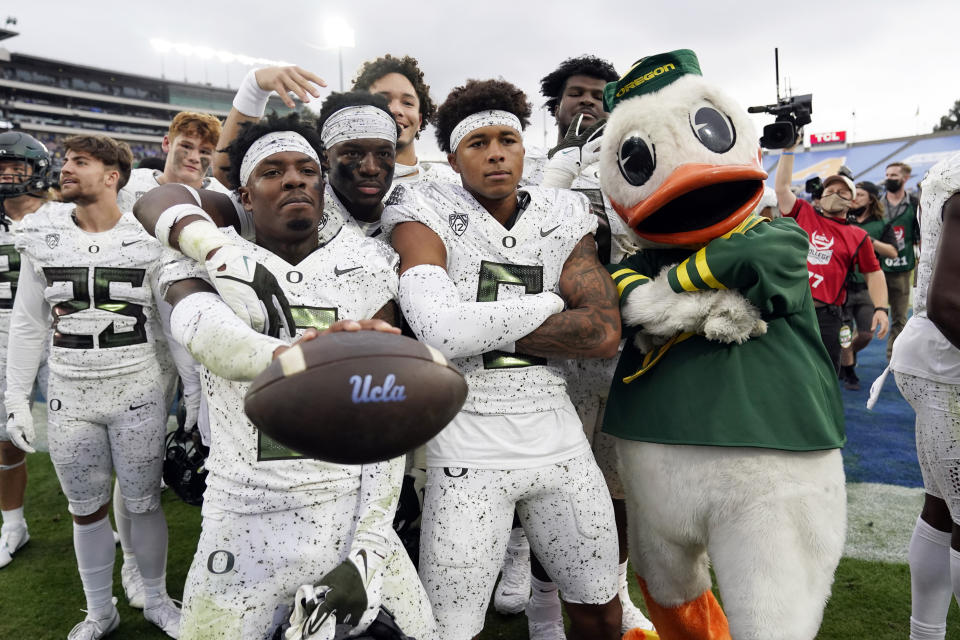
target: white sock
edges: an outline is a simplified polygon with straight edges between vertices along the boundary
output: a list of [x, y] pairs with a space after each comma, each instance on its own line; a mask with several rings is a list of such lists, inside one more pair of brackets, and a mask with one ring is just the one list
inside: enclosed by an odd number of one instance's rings
[[90, 524], [82, 525], [74, 522], [73, 526], [75, 550], [78, 568], [86, 598], [88, 618], [100, 620], [110, 617], [113, 609], [112, 596], [112, 580], [115, 551], [115, 544], [109, 518], [105, 518]]
[[558, 588], [556, 584], [550, 581], [542, 581], [531, 575], [531, 596], [526, 606], [526, 616], [530, 622], [539, 623], [549, 622], [562, 619], [561, 605], [558, 595]]
[[25, 523], [23, 506], [10, 510], [0, 510], [0, 516], [2, 519], [3, 524], [9, 525], [19, 523]]
[[945, 636], [946, 618], [952, 592], [950, 568], [950, 545], [951, 533], [939, 531], [918, 517], [910, 542], [908, 556], [911, 578], [911, 640], [942, 640]]
[[628, 562], [624, 562], [619, 565], [619, 588], [618, 590], [621, 597], [621, 605], [626, 606], [633, 603], [629, 596], [628, 579], [627, 572], [628, 574]]
[[165, 581], [165, 570], [168, 542], [168, 530], [163, 510], [159, 508], [143, 514], [130, 513], [132, 540], [138, 565], [144, 586], [145, 606], [150, 607], [151, 603], [166, 596]]
[[115, 480], [113, 491], [113, 502], [114, 518], [120, 540], [120, 544], [123, 551], [124, 558], [124, 562], [136, 562], [133, 550], [131, 528], [131, 520], [130, 515], [125, 506], [120, 489], [119, 481]]
[[950, 568], [952, 579], [952, 584], [954, 596], [960, 605], [960, 551], [951, 548], [950, 553]]

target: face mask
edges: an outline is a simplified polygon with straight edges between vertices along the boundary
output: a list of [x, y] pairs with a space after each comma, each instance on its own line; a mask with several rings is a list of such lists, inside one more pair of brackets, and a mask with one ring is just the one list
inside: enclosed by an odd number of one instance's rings
[[888, 192], [896, 192], [900, 190], [903, 184], [901, 180], [893, 179], [885, 179], [885, 187]]
[[866, 211], [866, 206], [862, 207], [859, 207], [851, 209], [847, 212], [849, 217], [857, 218], [861, 215]]
[[825, 212], [833, 214], [839, 213], [848, 208], [851, 202], [849, 199], [845, 198], [837, 193], [830, 193], [830, 194], [823, 196], [820, 200], [821, 209]]

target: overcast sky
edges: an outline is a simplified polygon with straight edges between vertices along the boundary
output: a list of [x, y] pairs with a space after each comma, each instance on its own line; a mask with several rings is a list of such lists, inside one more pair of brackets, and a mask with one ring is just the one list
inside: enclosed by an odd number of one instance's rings
[[[187, 60], [170, 52], [162, 57], [148, 44], [151, 38], [195, 44], [252, 56], [294, 62], [326, 78], [334, 90], [340, 85], [336, 50], [324, 49], [323, 22], [331, 16], [343, 18], [356, 30], [356, 47], [343, 50], [344, 81], [347, 86], [361, 63], [387, 52], [418, 57], [435, 101], [441, 102], [449, 90], [468, 78], [502, 77], [525, 89], [536, 110], [526, 143], [543, 146], [545, 123], [552, 147], [556, 124], [543, 112], [538, 80], [565, 58], [588, 52], [609, 59], [622, 74], [640, 56], [687, 47], [697, 52], [705, 77], [720, 84], [745, 107], [775, 100], [773, 48], [780, 47], [781, 82], [796, 94], [813, 93], [814, 115], [807, 134], [843, 130], [853, 142], [927, 133], [960, 95], [960, 40], [957, 36], [960, 2], [945, 0], [850, 2], [815, 0], [781, 2], [680, 0], [665, 2], [598, 0], [581, 3], [533, 1], [498, 2], [426, 0], [341, 2], [308, 0], [209, 2], [172, 0], [71, 2], [40, 0], [33, 3], [4, 3], [4, 12], [17, 18], [20, 35], [1, 44], [12, 51], [157, 77], [164, 70], [168, 78], [235, 87], [245, 70], [241, 65]], [[419, 155], [436, 158], [436, 147], [429, 129]], [[758, 118], [759, 127], [773, 118]]]

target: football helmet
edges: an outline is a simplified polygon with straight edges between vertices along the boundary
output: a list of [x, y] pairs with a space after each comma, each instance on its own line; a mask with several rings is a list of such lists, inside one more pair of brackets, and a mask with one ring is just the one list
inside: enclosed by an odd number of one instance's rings
[[50, 155], [45, 145], [35, 138], [26, 133], [14, 131], [8, 131], [0, 134], [0, 161], [9, 160], [19, 160], [32, 167], [32, 173], [23, 181], [19, 183], [0, 182], [0, 200], [16, 197], [27, 194], [34, 195], [39, 195], [55, 184], [56, 178], [53, 174]]
[[186, 409], [181, 392], [177, 415], [178, 428], [167, 435], [163, 465], [163, 480], [185, 503], [195, 506], [202, 505], [208, 471], [204, 467], [210, 449], [202, 444], [199, 429], [194, 425], [185, 425]]

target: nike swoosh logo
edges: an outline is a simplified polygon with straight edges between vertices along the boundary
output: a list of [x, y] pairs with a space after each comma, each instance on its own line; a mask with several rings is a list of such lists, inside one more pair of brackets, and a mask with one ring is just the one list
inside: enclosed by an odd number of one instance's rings
[[553, 233], [556, 229], [557, 229], [562, 225], [558, 225], [546, 231], [545, 231], [541, 229], [540, 232], [541, 237], [546, 237]]
[[361, 266], [351, 267], [353, 268], [342, 269], [342, 270], [335, 266], [334, 272], [336, 276], [340, 276], [353, 271], [364, 268]]
[[127, 410], [134, 411], [149, 405], [153, 403], [152, 402], [148, 402], [143, 404], [137, 405], [130, 405]]
[[143, 240], [133, 240], [135, 241], [126, 242], [128, 241], [124, 241], [120, 242], [122, 247], [132, 246], [130, 245], [136, 244], [142, 241]]

